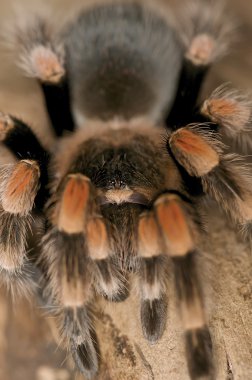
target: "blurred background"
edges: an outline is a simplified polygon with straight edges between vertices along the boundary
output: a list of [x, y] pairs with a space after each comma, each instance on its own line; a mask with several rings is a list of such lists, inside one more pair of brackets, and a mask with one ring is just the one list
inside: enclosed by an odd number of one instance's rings
[[[43, 311], [35, 307], [32, 302], [20, 301], [13, 307], [8, 296], [0, 288], [0, 380], [63, 380], [78, 379], [71, 371], [71, 362], [68, 358], [68, 354], [61, 351], [54, 342], [53, 338], [54, 332], [50, 318], [42, 318]], [[12, 113], [31, 123], [38, 135], [43, 137], [44, 144], [50, 144], [52, 138], [44, 108], [42, 97], [36, 83], [32, 80], [24, 78], [16, 67], [12, 55], [8, 54], [3, 44], [0, 51], [0, 110]], [[252, 90], [252, 0], [227, 0], [227, 5], [233, 12], [240, 24], [239, 33], [239, 43], [231, 50], [230, 54], [215, 65], [210, 72], [204, 89], [205, 93], [224, 82], [231, 82], [235, 87]], [[46, 0], [42, 2], [35, 0], [0, 0], [0, 26], [13, 25], [15, 21], [13, 9], [17, 4], [24, 14], [44, 8], [47, 3], [54, 11], [56, 25], [63, 18], [88, 2], [83, 0]], [[2, 153], [1, 161], [9, 160], [7, 153]], [[252, 378], [244, 376], [243, 380], [248, 380]], [[162, 3], [169, 3], [168, 0]]]

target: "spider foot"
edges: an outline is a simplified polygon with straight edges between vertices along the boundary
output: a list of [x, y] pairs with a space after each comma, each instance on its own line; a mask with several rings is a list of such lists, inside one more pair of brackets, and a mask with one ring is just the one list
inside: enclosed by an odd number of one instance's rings
[[38, 44], [33, 47], [29, 52], [22, 56], [22, 62], [21, 64], [27, 76], [36, 78], [45, 83], [52, 84], [56, 84], [61, 82], [65, 75], [65, 71], [62, 59], [52, 48]]
[[91, 324], [86, 307], [79, 307], [77, 308], [68, 308], [64, 309], [64, 319], [62, 329], [62, 333], [67, 340], [71, 350], [73, 357], [78, 369], [84, 374], [87, 379], [92, 379], [98, 371], [99, 364], [98, 359], [98, 355], [96, 345], [96, 339], [94, 331], [91, 327]]
[[38, 17], [30, 20], [25, 27], [19, 26], [17, 24], [17, 29], [14, 34], [14, 43], [19, 51], [19, 61], [18, 63], [28, 77], [36, 78], [41, 82], [54, 85], [60, 83], [65, 75], [64, 60], [64, 51], [62, 43], [58, 41], [58, 40], [54, 33], [48, 20]]

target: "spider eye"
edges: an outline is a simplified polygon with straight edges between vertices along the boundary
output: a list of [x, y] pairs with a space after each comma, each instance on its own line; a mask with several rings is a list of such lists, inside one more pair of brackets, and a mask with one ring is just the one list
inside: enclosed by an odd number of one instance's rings
[[109, 184], [110, 186], [108, 187], [116, 189], [121, 189], [126, 187], [126, 183], [125, 182], [122, 178], [122, 177], [121, 173], [117, 172], [119, 173], [116, 173], [113, 179], [109, 180]]

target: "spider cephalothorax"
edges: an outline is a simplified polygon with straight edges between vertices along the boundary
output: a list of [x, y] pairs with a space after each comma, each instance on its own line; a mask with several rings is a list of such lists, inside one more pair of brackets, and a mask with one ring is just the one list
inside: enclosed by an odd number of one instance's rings
[[[154, 344], [162, 335], [165, 328], [167, 309], [167, 265], [172, 263], [185, 336], [190, 378], [214, 377], [211, 339], [207, 324], [195, 262], [200, 238], [203, 233], [202, 200], [209, 196], [216, 200], [229, 214], [236, 223], [245, 226], [250, 222], [252, 215], [251, 174], [239, 155], [227, 152], [222, 140], [224, 135], [241, 142], [246, 135], [251, 118], [250, 102], [237, 91], [222, 87], [218, 89], [202, 104], [197, 103], [201, 83], [210, 65], [227, 47], [225, 38], [229, 28], [219, 9], [194, 1], [185, 13], [185, 23], [172, 28], [167, 20], [153, 9], [134, 3], [120, 3], [94, 7], [84, 12], [60, 34], [53, 35], [46, 23], [37, 18], [32, 26], [15, 34], [21, 54], [21, 65], [28, 75], [38, 79], [45, 96], [46, 105], [57, 139], [51, 152], [46, 151], [28, 126], [12, 116], [0, 114], [0, 140], [17, 156], [17, 163], [1, 170], [0, 197], [1, 201], [0, 260], [2, 281], [12, 285], [16, 282], [23, 287], [30, 287], [25, 268], [28, 261], [35, 280], [39, 271], [43, 303], [55, 306], [60, 321], [63, 337], [70, 346], [78, 368], [90, 379], [100, 370], [90, 309], [97, 293], [110, 301], [123, 301], [129, 294], [129, 273], [133, 272], [138, 279], [143, 335]], [[35, 255], [26, 252], [27, 230], [35, 212], [40, 214], [44, 224], [41, 241]]]

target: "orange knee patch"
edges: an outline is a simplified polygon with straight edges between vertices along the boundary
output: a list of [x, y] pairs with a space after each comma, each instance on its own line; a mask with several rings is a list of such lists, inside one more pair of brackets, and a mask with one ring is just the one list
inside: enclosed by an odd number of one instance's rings
[[75, 174], [69, 176], [62, 196], [59, 208], [57, 224], [59, 230], [62, 230], [68, 233], [80, 233], [84, 231], [85, 223], [85, 216], [87, 209], [90, 196], [90, 182], [88, 178], [80, 174]]
[[228, 126], [233, 126], [237, 132], [242, 131], [249, 122], [251, 118], [251, 111], [249, 107], [244, 103], [237, 101], [233, 99], [225, 98], [214, 98], [214, 97], [205, 101], [201, 109], [202, 114], [207, 116], [213, 121], [225, 126], [228, 124]]
[[102, 218], [96, 218], [90, 220], [87, 225], [86, 231], [86, 235], [88, 247], [89, 256], [94, 260], [101, 260], [106, 259], [109, 255], [109, 243], [107, 231], [106, 226]]
[[172, 151], [176, 159], [186, 170], [190, 175], [198, 177], [205, 175], [211, 171], [214, 167], [218, 165], [219, 161], [219, 155], [204, 138], [192, 131], [186, 128], [182, 128], [177, 131], [171, 135], [169, 142]]
[[139, 221], [138, 230], [138, 253], [141, 257], [148, 258], [159, 255], [163, 252], [160, 246], [160, 236], [155, 218], [153, 213], [146, 213], [140, 217]]
[[166, 252], [171, 256], [183, 256], [185, 255], [194, 248], [194, 244], [192, 235], [187, 217], [180, 204], [179, 198], [175, 195], [165, 195], [157, 200], [155, 204], [155, 210], [157, 221], [159, 225]]
[[31, 160], [22, 160], [17, 164], [10, 177], [6, 182], [6, 185], [2, 194], [2, 205], [4, 210], [14, 214], [19, 213], [24, 215], [28, 213], [32, 209], [39, 185], [40, 170], [36, 162]]

